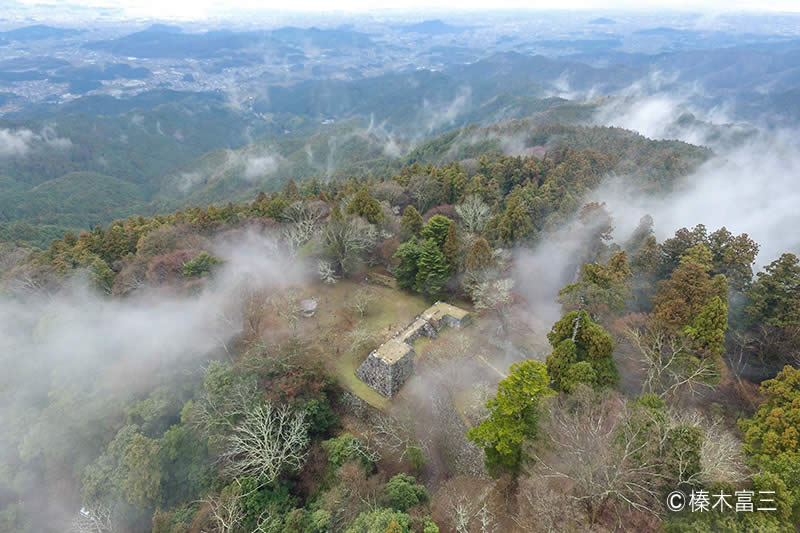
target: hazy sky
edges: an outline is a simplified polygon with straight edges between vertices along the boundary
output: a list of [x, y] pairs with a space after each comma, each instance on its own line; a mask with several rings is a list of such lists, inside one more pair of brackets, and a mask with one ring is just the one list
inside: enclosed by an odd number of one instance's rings
[[[796, 0], [615, 0], [611, 2], [607, 0], [293, 0], [289, 2], [271, 0], [73, 0], [71, 4], [90, 6], [122, 7], [131, 15], [163, 17], [199, 18], [234, 9], [272, 9], [286, 11], [363, 11], [379, 9], [437, 8], [446, 9], [501, 9], [505, 8], [530, 9], [591, 9], [595, 10], [668, 8], [682, 10], [723, 12], [743, 10], [800, 12], [800, 2]], [[25, 4], [47, 4], [47, 0], [20, 0]]]

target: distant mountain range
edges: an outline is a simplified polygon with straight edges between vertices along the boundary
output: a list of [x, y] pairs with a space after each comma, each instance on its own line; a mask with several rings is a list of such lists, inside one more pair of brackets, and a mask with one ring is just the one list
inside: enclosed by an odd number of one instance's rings
[[[0, 82], [39, 81], [64, 84], [72, 94], [85, 94], [110, 81], [121, 83], [147, 81], [148, 88], [131, 95], [90, 94], [68, 101], [23, 102], [20, 96], [0, 90], [0, 106], [16, 104], [0, 121], [0, 237], [12, 235], [39, 243], [64, 231], [108, 223], [115, 218], [178, 209], [187, 204], [206, 204], [246, 198], [258, 190], [278, 190], [290, 179], [328, 179], [351, 176], [387, 176], [408, 161], [439, 163], [491, 153], [525, 154], [538, 147], [526, 138], [496, 129], [468, 131], [526, 118], [537, 124], [637, 123], [616, 120], [640, 99], [679, 95], [658, 118], [660, 137], [693, 140], [717, 146], [736, 144], [754, 134], [748, 126], [710, 123], [702, 111], [713, 109], [769, 127], [800, 123], [800, 41], [770, 37], [753, 43], [710, 49], [677, 50], [652, 54], [630, 50], [630, 38], [704, 42], [729, 38], [719, 33], [669, 28], [643, 28], [626, 35], [607, 31], [603, 37], [564, 39], [506, 38], [507, 50], [482, 53], [467, 45], [446, 44], [451, 37], [481, 27], [450, 24], [438, 19], [419, 23], [394, 25], [393, 30], [444, 39], [414, 51], [423, 64], [403, 63], [403, 48], [347, 26], [326, 29], [289, 27], [268, 31], [210, 31], [190, 34], [175, 26], [160, 24], [116, 38], [82, 43], [88, 49], [110, 54], [115, 60], [77, 66], [61, 58], [39, 53], [0, 60]], [[310, 78], [291, 84], [266, 71], [238, 94], [236, 84], [226, 90], [174, 90], [152, 82], [158, 67], [132, 66], [127, 57], [203, 62], [198, 75], [225, 75], [270, 61], [286, 72], [304, 68], [311, 57], [335, 60], [346, 50], [355, 57], [385, 53], [400, 59], [397, 67], [373, 76], [357, 71], [344, 77], [340, 66], [329, 77], [322, 59]], [[57, 39], [78, 36], [79, 31], [43, 26], [31, 26], [2, 33], [0, 39]], [[615, 21], [601, 18], [588, 21], [590, 25], [610, 26]], [[195, 76], [181, 72], [175, 75], [191, 83]], [[653, 118], [645, 106], [643, 118]]]
[[59, 39], [76, 35], [83, 33], [82, 30], [67, 28], [61, 28], [44, 25], [33, 25], [14, 29], [9, 31], [0, 32], [0, 42], [17, 41], [32, 41], [48, 39]]

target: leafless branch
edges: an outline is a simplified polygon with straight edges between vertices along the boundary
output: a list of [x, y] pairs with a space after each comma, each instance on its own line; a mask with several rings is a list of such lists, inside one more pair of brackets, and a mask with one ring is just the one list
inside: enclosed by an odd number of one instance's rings
[[642, 386], [642, 393], [656, 394], [663, 399], [676, 397], [684, 391], [694, 395], [701, 394], [703, 390], [712, 388], [710, 381], [715, 376], [716, 370], [712, 361], [706, 358], [691, 358], [689, 341], [685, 336], [654, 323], [649, 323], [643, 328], [626, 328], [624, 335], [637, 352], [644, 375]]
[[274, 407], [270, 402], [250, 409], [241, 422], [236, 425], [226, 439], [224, 449], [220, 457], [228, 474], [234, 478], [253, 477], [265, 483], [271, 483], [285, 470], [298, 471], [302, 466], [308, 452], [308, 426], [304, 411], [292, 411], [288, 406]]
[[283, 236], [295, 250], [310, 240], [314, 235], [318, 228], [318, 223], [322, 215], [321, 211], [313, 204], [301, 201], [296, 201], [286, 208], [281, 217], [288, 223], [283, 232]]
[[116, 530], [113, 526], [113, 515], [114, 509], [109, 505], [98, 503], [89, 508], [82, 508], [72, 523], [69, 532], [72, 533], [112, 533]]

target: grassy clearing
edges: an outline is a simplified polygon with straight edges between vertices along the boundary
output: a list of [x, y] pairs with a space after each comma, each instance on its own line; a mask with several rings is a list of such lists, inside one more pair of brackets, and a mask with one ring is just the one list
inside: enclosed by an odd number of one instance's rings
[[386, 409], [390, 402], [356, 377], [354, 373], [372, 349], [385, 340], [395, 331], [403, 327], [428, 306], [429, 302], [420, 296], [381, 286], [368, 285], [374, 291], [375, 297], [364, 317], [360, 317], [357, 312], [349, 308], [348, 302], [360, 285], [351, 281], [342, 281], [332, 286], [319, 284], [309, 289], [303, 296], [317, 298], [318, 310], [314, 318], [302, 320], [298, 330], [301, 338], [307, 339], [309, 352], [320, 358], [325, 366], [336, 376], [342, 386], [377, 408]]
[[[402, 391], [393, 401], [382, 396], [355, 376], [355, 371], [372, 350], [396, 332], [411, 322], [414, 317], [430, 306], [431, 302], [418, 295], [383, 286], [369, 285], [375, 296], [364, 318], [351, 308], [349, 301], [362, 285], [348, 280], [332, 285], [316, 284], [306, 289], [301, 297], [314, 297], [318, 302], [318, 310], [313, 318], [300, 320], [296, 334], [307, 341], [306, 347], [309, 353], [320, 360], [338, 380], [341, 386], [375, 407], [384, 410], [393, 404], [405, 404], [406, 399]], [[453, 379], [448, 384], [460, 417], [469, 425], [468, 406], [475, 385], [479, 382], [488, 384], [493, 388], [501, 377], [477, 356], [482, 353], [491, 359], [496, 349], [488, 344], [488, 325], [474, 319], [475, 324], [463, 329], [443, 328], [436, 340], [421, 336], [414, 344], [418, 374], [427, 374], [426, 369], [443, 365], [454, 365]], [[409, 380], [408, 386], [422, 377], [414, 375]], [[455, 376], [462, 371], [468, 371], [470, 376]], [[454, 302], [464, 307], [470, 309], [466, 302]]]
[[354, 372], [368, 354], [363, 356], [356, 357], [350, 356], [341, 357], [335, 361], [332, 368], [342, 387], [355, 394], [374, 407], [383, 410], [387, 409], [391, 401], [377, 392], [357, 377]]

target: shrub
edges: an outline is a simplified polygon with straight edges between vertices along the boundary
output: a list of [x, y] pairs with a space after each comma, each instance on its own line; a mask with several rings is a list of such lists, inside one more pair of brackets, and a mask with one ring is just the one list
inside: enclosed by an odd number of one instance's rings
[[396, 510], [405, 511], [412, 507], [429, 501], [429, 495], [427, 490], [424, 486], [417, 483], [415, 477], [402, 473], [393, 477], [385, 486], [385, 494], [389, 505]]
[[200, 276], [210, 272], [214, 266], [222, 263], [222, 260], [205, 252], [202, 252], [193, 259], [184, 265], [183, 272], [185, 277]]

